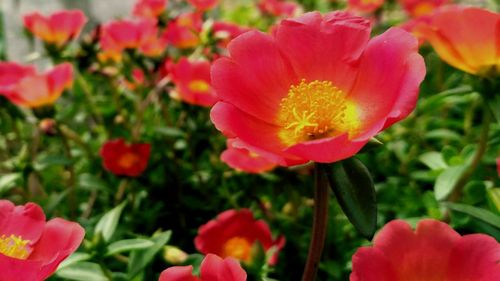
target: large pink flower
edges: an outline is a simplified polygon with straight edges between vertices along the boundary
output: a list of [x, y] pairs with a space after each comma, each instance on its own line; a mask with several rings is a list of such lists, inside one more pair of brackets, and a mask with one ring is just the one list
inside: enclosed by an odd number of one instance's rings
[[388, 223], [375, 238], [373, 247], [365, 247], [358, 249], [352, 259], [353, 271], [350, 277], [351, 281], [489, 281], [500, 280], [500, 245], [494, 238], [481, 234], [476, 234], [461, 236], [446, 224], [435, 220], [426, 219], [419, 222], [414, 232], [408, 223], [398, 220]]
[[45, 73], [38, 74], [33, 66], [26, 66], [8, 62], [0, 62], [0, 95], [3, 95], [13, 103], [20, 106], [33, 108], [52, 104], [58, 99], [65, 89], [70, 88], [73, 82], [73, 69], [71, 63], [64, 63], [56, 66]]
[[60, 46], [77, 37], [80, 33], [87, 20], [83, 12], [79, 10], [64, 10], [53, 13], [49, 16], [44, 16], [37, 12], [29, 13], [23, 17], [25, 27], [35, 36], [48, 43]]
[[78, 248], [83, 239], [85, 231], [79, 224], [59, 218], [55, 218], [47, 222], [43, 210], [37, 205], [33, 203], [29, 203], [23, 206], [15, 206], [12, 202], [5, 200], [0, 200], [0, 280], [5, 281], [42, 281], [49, 277], [56, 269], [58, 265]]
[[398, 28], [392, 28], [369, 41], [370, 29], [368, 20], [342, 12], [334, 12], [323, 16], [319, 13], [313, 12], [295, 19], [283, 20], [271, 36], [257, 31], [249, 31], [239, 36], [230, 43], [228, 48], [230, 56], [217, 60], [212, 67], [212, 84], [221, 100], [212, 108], [211, 117], [217, 128], [230, 138], [238, 138], [251, 150], [261, 154], [267, 154], [283, 165], [293, 165], [311, 160], [319, 162], [334, 162], [350, 157], [359, 151], [377, 133], [407, 116], [415, 108], [420, 83], [425, 75], [425, 66], [422, 58], [417, 51], [417, 40], [410, 34]]
[[159, 281], [246, 281], [247, 277], [246, 273], [240, 265], [235, 259], [231, 258], [222, 259], [216, 255], [208, 254], [204, 259], [201, 265], [201, 270], [200, 279], [192, 274], [193, 268], [192, 266], [177, 266], [171, 267], [163, 271], [160, 276]]

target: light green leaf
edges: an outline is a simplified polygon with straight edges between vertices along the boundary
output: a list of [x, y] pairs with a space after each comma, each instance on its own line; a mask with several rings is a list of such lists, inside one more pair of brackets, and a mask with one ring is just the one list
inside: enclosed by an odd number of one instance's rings
[[445, 199], [449, 196], [458, 180], [463, 173], [467, 167], [465, 166], [453, 166], [443, 171], [438, 177], [434, 185], [434, 189], [436, 200], [441, 201]]
[[169, 240], [171, 236], [171, 231], [166, 231], [154, 236], [151, 241], [155, 244], [147, 249], [143, 250], [137, 250], [132, 252], [129, 260], [128, 269], [128, 279], [131, 280], [136, 276], [152, 261], [155, 256], [163, 247]]
[[61, 278], [78, 281], [110, 281], [104, 274], [102, 270], [98, 264], [87, 262], [80, 262], [74, 264], [70, 266], [65, 267], [57, 271], [56, 275]]
[[0, 176], [0, 194], [9, 190], [15, 186], [17, 182], [21, 177], [21, 174], [19, 173], [10, 173], [12, 174], [8, 174]]
[[106, 255], [108, 256], [124, 252], [128, 252], [134, 250], [136, 250], [145, 249], [153, 246], [155, 244], [151, 241], [146, 239], [127, 239], [125, 240], [121, 240], [113, 243], [108, 246]]
[[99, 221], [96, 226], [94, 233], [96, 236], [100, 233], [105, 241], [109, 241], [115, 231], [122, 212], [127, 202], [122, 203], [106, 213]]
[[447, 207], [455, 211], [463, 213], [480, 220], [489, 224], [500, 230], [500, 216], [497, 215], [487, 210], [480, 208], [468, 205], [463, 204], [455, 203], [444, 202], [443, 204]]
[[83, 253], [78, 252], [74, 253], [66, 259], [59, 265], [58, 270], [60, 270], [64, 268], [72, 265], [79, 262], [85, 261], [90, 259], [92, 257], [87, 253]]
[[443, 157], [441, 153], [433, 151], [434, 152], [428, 152], [421, 155], [420, 155], [419, 159], [422, 163], [428, 167], [433, 170], [439, 170], [448, 168], [448, 166]]

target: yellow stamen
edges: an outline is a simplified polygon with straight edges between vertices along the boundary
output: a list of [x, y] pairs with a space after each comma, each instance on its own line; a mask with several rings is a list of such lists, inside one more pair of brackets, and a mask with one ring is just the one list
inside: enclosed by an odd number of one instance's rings
[[251, 258], [251, 245], [248, 240], [242, 237], [233, 237], [226, 242], [223, 247], [223, 257], [231, 257], [244, 261], [249, 261]]
[[29, 240], [23, 240], [21, 236], [17, 236], [13, 235], [8, 236], [2, 235], [0, 238], [0, 253], [7, 256], [18, 259], [27, 259], [30, 253], [28, 247]]
[[209, 91], [210, 90], [210, 86], [206, 81], [202, 80], [194, 80], [190, 82], [188, 86], [191, 91], [204, 93]]
[[130, 168], [136, 164], [139, 160], [138, 156], [136, 154], [132, 153], [127, 153], [123, 155], [120, 158], [118, 163], [120, 167], [127, 169]]
[[356, 108], [354, 104], [346, 98], [346, 94], [341, 90], [336, 87], [329, 81], [320, 81], [316, 80], [308, 83], [304, 79], [297, 85], [291, 86], [287, 96], [281, 100], [280, 107], [277, 117], [277, 122], [282, 128], [278, 135], [284, 144], [290, 146], [301, 142], [335, 136], [347, 133], [351, 136], [354, 135], [359, 127], [359, 120]]

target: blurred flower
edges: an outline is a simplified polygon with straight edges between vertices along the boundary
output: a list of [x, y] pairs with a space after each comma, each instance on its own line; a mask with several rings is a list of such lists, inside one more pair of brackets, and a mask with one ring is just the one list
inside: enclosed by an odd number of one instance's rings
[[384, 0], [348, 0], [348, 10], [363, 13], [367, 13], [367, 14], [375, 12], [378, 9], [384, 4]]
[[410, 19], [407, 21], [401, 24], [399, 27], [411, 33], [418, 39], [419, 45], [420, 46], [426, 42], [426, 41], [423, 35], [419, 30], [420, 29], [422, 25], [426, 25], [430, 23], [431, 16], [427, 15], [423, 15], [421, 16]]
[[497, 171], [500, 178], [500, 157], [496, 159], [497, 169]]
[[213, 8], [218, 4], [219, 0], [187, 0], [188, 2], [198, 10], [201, 11], [205, 11], [209, 10]]
[[143, 71], [139, 68], [134, 68], [132, 71], [131, 76], [131, 80], [125, 78], [123, 82], [126, 88], [130, 90], [134, 90], [135, 89], [139, 86], [143, 85], [145, 81], [145, 76]]
[[19, 106], [33, 108], [53, 104], [60, 96], [64, 90], [71, 87], [73, 80], [73, 66], [69, 63], [64, 63], [56, 66], [47, 72], [42, 74], [37, 74], [33, 66], [25, 66], [13, 63], [5, 62], [0, 62], [0, 95], [3, 95], [13, 103]]
[[292, 2], [288, 2], [281, 0], [260, 0], [257, 5], [260, 11], [265, 14], [269, 14], [278, 17], [290, 17], [297, 13], [300, 9], [300, 6], [296, 3]]
[[163, 256], [166, 261], [171, 264], [181, 264], [185, 262], [189, 256], [186, 252], [182, 251], [180, 248], [173, 246], [168, 245], [164, 247], [164, 249]]
[[449, 3], [451, 0], [398, 0], [399, 4], [400, 4], [409, 16], [414, 17], [418, 17], [431, 14], [434, 11], [439, 7]]
[[185, 13], [178, 16], [174, 19], [170, 21], [165, 32], [163, 36], [168, 42], [178, 48], [184, 49], [185, 48], [194, 48], [200, 43], [199, 34], [202, 28], [202, 18], [201, 13], [195, 12], [193, 13]]
[[430, 43], [441, 58], [446, 62], [456, 68], [468, 73], [483, 76], [494, 76], [500, 74], [500, 31], [500, 14], [479, 8], [454, 5], [452, 6], [444, 6], [432, 14], [427, 24], [421, 24], [416, 27], [415, 31], [421, 34]]
[[57, 133], [56, 128], [56, 123], [54, 119], [50, 118], [44, 118], [39, 122], [38, 127], [41, 132], [47, 135], [54, 135]]
[[218, 99], [211, 86], [210, 69], [210, 63], [207, 61], [189, 61], [187, 58], [183, 57], [176, 63], [170, 63], [168, 67], [168, 72], [172, 81], [176, 86], [175, 92], [171, 92], [172, 98], [178, 99], [191, 104], [203, 106], [212, 106]]
[[34, 12], [23, 16], [25, 28], [29, 30], [33, 35], [50, 44], [54, 44], [60, 46], [77, 37], [80, 33], [87, 20], [83, 12], [79, 10], [63, 10], [54, 13], [47, 17], [44, 16], [37, 12]]
[[342, 12], [332, 12], [323, 17], [317, 11], [298, 18], [283, 20], [278, 26], [273, 36], [256, 31], [246, 32], [233, 40], [229, 46], [230, 57], [218, 59], [212, 67], [212, 82], [220, 101], [212, 108], [211, 118], [216, 127], [229, 138], [239, 138], [246, 148], [282, 165], [291, 166], [309, 161], [334, 162], [350, 157], [355, 154], [377, 133], [404, 118], [414, 109], [417, 100], [419, 85], [425, 74], [425, 66], [422, 58], [417, 51], [417, 40], [410, 34], [398, 28], [392, 28], [369, 41], [370, 28], [368, 20]]
[[208, 254], [201, 263], [200, 278], [193, 275], [193, 266], [177, 266], [171, 267], [163, 271], [160, 276], [159, 281], [246, 281], [247, 277], [246, 273], [237, 261], [231, 258], [222, 259], [216, 255]]
[[195, 239], [195, 245], [198, 251], [204, 254], [215, 254], [223, 258], [232, 257], [244, 262], [251, 263], [253, 258], [253, 247], [258, 241], [266, 252], [272, 249], [274, 252], [268, 263], [272, 265], [276, 264], [279, 252], [283, 247], [285, 243], [283, 235], [274, 241], [272, 234], [267, 224], [262, 220], [258, 220], [254, 219], [252, 211], [248, 209], [244, 209], [236, 210], [232, 209], [223, 212], [218, 215], [216, 219], [210, 221], [199, 228], [198, 234]]
[[352, 259], [352, 273], [350, 277], [351, 281], [409, 280], [462, 281], [489, 281], [500, 280], [500, 245], [494, 238], [481, 234], [476, 234], [461, 236], [446, 224], [435, 220], [426, 219], [419, 222], [415, 231], [412, 230], [409, 224], [401, 220], [396, 220], [387, 224], [375, 238], [373, 247], [361, 247], [354, 255]]
[[37, 205], [33, 203], [28, 203], [25, 205], [15, 206], [12, 202], [0, 199], [0, 280], [11, 281], [41, 281], [46, 279], [56, 270], [58, 265], [78, 248], [84, 237], [85, 231], [80, 225], [74, 222], [70, 222], [60, 218], [55, 218], [47, 222], [43, 210]]
[[227, 139], [227, 148], [220, 156], [221, 160], [234, 169], [244, 171], [250, 173], [261, 173], [269, 171], [275, 168], [277, 164], [263, 157], [256, 153], [252, 152], [245, 148], [239, 148], [237, 145], [237, 140], [233, 139]]
[[110, 58], [114, 60], [119, 59], [123, 51], [127, 49], [137, 49], [145, 55], [148, 56], [158, 56], [165, 50], [167, 42], [158, 36], [158, 29], [155, 20], [149, 19], [138, 19], [134, 20], [118, 20], [109, 22], [102, 26], [100, 40], [101, 47], [104, 52], [100, 60]]
[[215, 38], [220, 40], [220, 46], [224, 48], [226, 48], [230, 41], [245, 32], [249, 31], [251, 29], [244, 27], [243, 27], [233, 23], [221, 21], [215, 21], [212, 28], [214, 35]]
[[125, 176], [136, 177], [142, 174], [146, 168], [149, 160], [151, 149], [150, 144], [143, 143], [141, 144], [126, 144], [123, 139], [116, 139], [105, 142], [100, 151], [100, 154], [103, 159], [103, 164], [105, 169], [119, 176]]
[[151, 18], [156, 18], [162, 14], [165, 10], [167, 6], [168, 2], [167, 0], [138, 0], [135, 4], [133, 10], [133, 15], [138, 17]]

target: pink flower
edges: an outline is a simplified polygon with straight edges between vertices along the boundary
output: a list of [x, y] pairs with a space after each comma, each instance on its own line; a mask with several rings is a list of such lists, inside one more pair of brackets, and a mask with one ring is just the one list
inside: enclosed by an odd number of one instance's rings
[[80, 33], [87, 20], [87, 19], [81, 10], [63, 10], [54, 13], [47, 17], [35, 12], [25, 15], [23, 19], [25, 27], [35, 36], [48, 43], [60, 46], [77, 37]]
[[274, 240], [268, 225], [262, 220], [255, 219], [251, 210], [247, 209], [236, 210], [232, 209], [223, 212], [218, 215], [216, 219], [210, 221], [199, 228], [198, 234], [195, 239], [195, 246], [202, 254], [215, 254], [223, 258], [232, 257], [244, 262], [251, 262], [254, 257], [252, 255], [252, 248], [258, 241], [266, 252], [274, 247], [275, 253], [268, 263], [272, 265], [276, 264], [279, 252], [283, 248], [285, 241], [283, 235]]
[[398, 0], [399, 4], [402, 6], [406, 13], [412, 17], [418, 17], [431, 14], [434, 11], [439, 7], [452, 2], [449, 0]]
[[384, 0], [348, 0], [348, 9], [356, 12], [365, 13], [372, 13], [376, 11], [378, 9], [384, 4]]
[[370, 26], [367, 20], [342, 12], [333, 12], [324, 16], [313, 11], [295, 19], [282, 20], [272, 36], [256, 31], [249, 31], [237, 37], [228, 46], [229, 56], [216, 60], [212, 67], [212, 84], [220, 100], [212, 107], [211, 118], [217, 129], [229, 138], [238, 138], [246, 148], [282, 165], [289, 166], [312, 161], [327, 163], [338, 161], [353, 156], [375, 135], [411, 113], [416, 104], [420, 84], [426, 73], [423, 59], [418, 53], [417, 40], [410, 34], [398, 28], [393, 28], [370, 40]]
[[461, 236], [446, 224], [435, 220], [426, 219], [419, 222], [414, 232], [406, 222], [399, 220], [388, 223], [375, 238], [373, 247], [361, 247], [352, 258], [353, 271], [350, 277], [350, 281], [396, 281], [419, 280], [446, 281], [493, 281], [500, 280], [500, 245], [494, 238], [481, 234], [474, 234]]
[[3, 95], [13, 103], [20, 106], [33, 108], [53, 104], [60, 96], [64, 90], [71, 87], [73, 80], [73, 70], [72, 65], [68, 63], [64, 63], [56, 66], [52, 69], [45, 73], [41, 74], [37, 74], [33, 66], [25, 66], [14, 63], [4, 62], [0, 62], [0, 95]]
[[218, 99], [211, 85], [210, 70], [210, 63], [207, 61], [189, 61], [187, 58], [183, 57], [176, 63], [170, 63], [168, 67], [168, 72], [172, 81], [176, 86], [175, 92], [171, 93], [172, 97], [186, 102], [191, 104], [203, 106], [212, 106]]
[[219, 2], [219, 0], [187, 0], [188, 2], [198, 10], [201, 11], [206, 11], [214, 8]]
[[227, 148], [220, 156], [221, 160], [234, 169], [239, 170], [250, 173], [261, 173], [269, 171], [275, 168], [277, 164], [260, 155], [245, 148], [239, 148], [237, 145], [237, 140], [233, 139], [227, 139]]
[[278, 17], [288, 17], [292, 16], [300, 9], [299, 5], [293, 2], [289, 2], [282, 0], [260, 0], [258, 3], [258, 7], [261, 12], [265, 14], [269, 14]]
[[193, 13], [184, 13], [178, 16], [174, 20], [170, 21], [164, 34], [163, 33], [163, 38], [167, 40], [167, 42], [177, 47], [182, 49], [189, 48], [194, 48], [200, 43], [199, 34], [202, 28], [202, 18], [201, 13], [197, 12]]
[[231, 258], [222, 259], [216, 255], [208, 254], [204, 259], [201, 265], [201, 274], [200, 279], [192, 274], [193, 266], [177, 266], [171, 267], [163, 271], [160, 276], [159, 281], [246, 281], [247, 277], [246, 273], [240, 265], [235, 259]]
[[84, 229], [78, 224], [74, 222], [70, 222], [60, 218], [55, 218], [47, 222], [43, 210], [37, 205], [33, 203], [29, 203], [23, 206], [15, 206], [12, 202], [5, 200], [0, 200], [0, 280], [7, 281], [41, 281], [46, 279], [56, 270], [58, 265], [78, 248], [82, 241], [85, 233]]
[[167, 6], [168, 2], [167, 0], [138, 0], [135, 4], [133, 10], [133, 15], [138, 17], [151, 18], [155, 19], [161, 15], [165, 10]]

